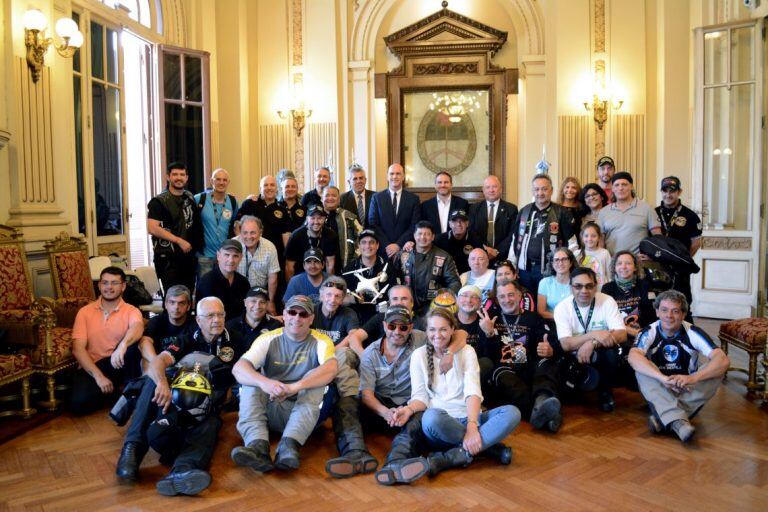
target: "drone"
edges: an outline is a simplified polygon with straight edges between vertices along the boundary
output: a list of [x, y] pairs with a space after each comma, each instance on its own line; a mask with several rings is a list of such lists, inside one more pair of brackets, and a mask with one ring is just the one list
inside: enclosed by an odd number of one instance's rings
[[372, 267], [363, 268], [350, 271], [343, 274], [344, 275], [354, 274], [358, 278], [358, 283], [354, 292], [350, 290], [349, 293], [357, 299], [362, 304], [375, 304], [378, 299], [384, 294], [389, 287], [389, 283], [379, 291], [379, 284], [386, 282], [388, 276], [386, 272], [389, 263], [386, 263], [381, 272], [377, 275], [371, 278], [364, 278], [363, 273], [371, 269]]

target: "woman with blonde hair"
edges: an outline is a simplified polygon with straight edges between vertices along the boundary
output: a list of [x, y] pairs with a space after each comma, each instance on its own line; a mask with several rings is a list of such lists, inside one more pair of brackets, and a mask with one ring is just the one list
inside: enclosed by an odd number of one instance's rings
[[[427, 344], [412, 353], [410, 363], [411, 385], [411, 398], [407, 406], [401, 409], [405, 421], [418, 412], [423, 411], [422, 428], [427, 444], [437, 450], [428, 457], [431, 476], [448, 468], [468, 466], [480, 452], [506, 465], [511, 463], [512, 449], [500, 443], [519, 425], [521, 413], [515, 406], [507, 405], [481, 412], [482, 397], [478, 359], [473, 347], [466, 345], [455, 351], [451, 340], [457, 325], [456, 318], [441, 307], [427, 313]], [[442, 357], [451, 354], [452, 361], [448, 368], [441, 369], [439, 364]]]

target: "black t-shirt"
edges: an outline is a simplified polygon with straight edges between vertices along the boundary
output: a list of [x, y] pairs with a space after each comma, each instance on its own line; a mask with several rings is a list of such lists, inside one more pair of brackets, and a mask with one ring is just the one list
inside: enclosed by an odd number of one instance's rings
[[316, 189], [313, 189], [303, 195], [301, 199], [301, 204], [305, 209], [309, 209], [309, 207], [316, 204], [322, 206], [322, 200]]
[[646, 280], [640, 280], [630, 289], [625, 291], [620, 288], [615, 281], [611, 281], [603, 285], [601, 292], [614, 298], [623, 317], [626, 325], [637, 323], [641, 327], [645, 327], [656, 321], [656, 316], [653, 304], [655, 296], [651, 291]]
[[475, 248], [482, 248], [483, 244], [473, 233], [467, 233], [464, 239], [459, 240], [455, 238], [450, 230], [439, 235], [435, 240], [434, 244], [448, 253], [453, 259], [456, 265], [457, 273], [461, 274], [470, 270], [468, 263], [468, 257], [470, 252]]
[[489, 342], [489, 339], [479, 325], [479, 316], [473, 322], [466, 324], [460, 321], [457, 315], [458, 328], [467, 332], [467, 343], [472, 346], [476, 353], [478, 358], [485, 357], [492, 358], [495, 362], [495, 355], [497, 348], [496, 343]]
[[302, 227], [294, 231], [289, 238], [285, 253], [286, 260], [295, 261], [294, 275], [304, 272], [303, 267], [303, 263], [304, 253], [311, 247], [320, 249], [325, 257], [332, 256], [336, 256], [338, 252], [338, 237], [335, 232], [324, 226], [322, 229], [320, 238], [311, 238], [308, 234], [308, 228]]
[[282, 256], [284, 247], [282, 235], [291, 231], [289, 213], [278, 202], [274, 202], [268, 205], [260, 196], [257, 200], [249, 199], [245, 200], [236, 214], [235, 220], [239, 220], [245, 215], [250, 215], [259, 218], [263, 224], [263, 231], [262, 236], [273, 243], [276, 247], [279, 256]]
[[562, 349], [554, 331], [550, 329], [545, 321], [536, 313], [524, 312], [518, 315], [503, 315], [500, 310], [494, 308], [488, 313], [492, 318], [497, 317], [495, 328], [498, 334], [492, 338], [492, 359], [496, 365], [507, 366], [521, 372], [533, 372], [538, 361], [537, 346], [547, 334], [547, 340], [555, 352], [554, 357], [558, 357], [562, 353]]
[[359, 321], [357, 316], [351, 308], [341, 305], [331, 319], [327, 317], [322, 313], [322, 304], [317, 304], [315, 308], [312, 328], [316, 329], [330, 337], [335, 345], [342, 341], [352, 330], [359, 328]]
[[702, 227], [701, 220], [697, 214], [685, 206], [681, 204], [674, 208], [667, 208], [662, 205], [656, 207], [655, 210], [660, 222], [662, 230], [662, 234], [680, 241], [690, 250], [693, 239], [700, 237], [702, 234]]
[[[387, 278], [384, 282], [378, 284], [379, 290], [383, 290], [387, 285], [391, 286], [395, 284], [395, 265], [387, 263], [381, 256], [377, 256], [375, 264], [369, 270], [362, 272], [362, 276], [368, 280], [380, 274], [380, 273], [387, 264]], [[360, 279], [355, 274], [349, 273], [357, 269], [368, 268], [359, 257], [351, 262], [343, 271], [342, 277], [344, 278], [350, 291], [356, 291]], [[365, 324], [369, 319], [377, 313], [376, 304], [363, 304], [358, 303], [357, 298], [355, 303], [349, 305], [357, 314], [361, 324]], [[384, 292], [375, 302], [379, 303], [387, 300], [387, 296]], [[371, 300], [366, 295], [365, 300]]]
[[206, 297], [213, 296], [218, 298], [224, 303], [226, 319], [229, 320], [243, 314], [245, 308], [244, 303], [245, 296], [250, 288], [249, 280], [235, 271], [232, 284], [224, 277], [217, 264], [212, 270], [204, 275], [199, 280], [196, 290], [196, 302]]
[[293, 232], [304, 224], [306, 216], [306, 208], [304, 208], [298, 200], [292, 207], [288, 207], [286, 202], [283, 200], [278, 203], [288, 214], [289, 218], [288, 222], [289, 226], [289, 232]]
[[163, 311], [161, 314], [157, 315], [149, 320], [145, 327], [144, 335], [152, 339], [154, 347], [156, 353], [160, 353], [172, 344], [177, 344], [180, 337], [186, 334], [192, 334], [197, 329], [197, 325], [193, 317], [187, 315], [186, 321], [180, 326], [175, 325], [170, 322], [167, 311]]
[[282, 324], [276, 319], [266, 314], [257, 325], [252, 328], [248, 323], [245, 317], [245, 312], [243, 314], [226, 322], [226, 329], [230, 332], [236, 332], [241, 335], [246, 346], [249, 347], [258, 336], [275, 329], [282, 327]]

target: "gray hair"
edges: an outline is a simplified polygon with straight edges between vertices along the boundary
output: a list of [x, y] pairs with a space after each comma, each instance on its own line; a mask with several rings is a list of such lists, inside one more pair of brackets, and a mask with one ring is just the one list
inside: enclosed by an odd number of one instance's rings
[[263, 231], [263, 224], [260, 218], [250, 215], [243, 215], [239, 220], [240, 225], [242, 228], [242, 225], [246, 222], [255, 222], [261, 231]]
[[391, 298], [393, 292], [397, 290], [403, 289], [407, 290], [412, 297], [413, 297], [413, 293], [410, 287], [409, 287], [405, 285], [395, 285], [389, 288], [388, 297]]
[[324, 188], [323, 192], [324, 193], [330, 189], [330, 190], [334, 190], [339, 194], [341, 194], [340, 189], [337, 187], [333, 185], [330, 185]]
[[365, 170], [361, 165], [357, 164], [353, 164], [349, 167], [348, 172], [349, 174], [358, 173], [364, 173], [365, 175]]
[[210, 296], [202, 299], [197, 302], [196, 309], [196, 315], [201, 316], [204, 310], [207, 310], [208, 306], [211, 305], [216, 304], [220, 305], [222, 310], [224, 310], [224, 304], [218, 297]]
[[547, 174], [541, 173], [534, 175], [534, 176], [531, 181], [531, 183], [533, 183], [537, 180], [539, 179], [543, 179], [549, 182], [550, 186], [552, 186], [553, 188], [553, 183], [551, 177]]
[[669, 301], [673, 302], [678, 303], [683, 311], [683, 313], [687, 314], [689, 306], [687, 299], [684, 294], [674, 289], [670, 289], [662, 292], [658, 294], [654, 300], [654, 308], [658, 310], [660, 307], [662, 301]]
[[187, 302], [191, 303], [192, 297], [191, 293], [188, 287], [184, 285], [173, 285], [166, 291], [165, 296], [166, 300], [171, 297], [176, 297], [185, 296]]

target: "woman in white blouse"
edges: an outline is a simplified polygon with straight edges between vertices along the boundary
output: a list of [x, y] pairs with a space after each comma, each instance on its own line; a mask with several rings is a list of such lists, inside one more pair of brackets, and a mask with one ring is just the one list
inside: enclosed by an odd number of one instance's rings
[[431, 476], [451, 467], [463, 467], [472, 462], [474, 456], [481, 452], [507, 465], [512, 460], [512, 449], [500, 443], [520, 424], [521, 412], [514, 406], [506, 405], [481, 413], [482, 397], [477, 356], [473, 348], [468, 345], [453, 353], [452, 362], [444, 372], [440, 370], [441, 357], [451, 352], [451, 338], [457, 325], [455, 317], [440, 308], [427, 313], [427, 331], [428, 343], [412, 352], [410, 363], [411, 385], [411, 398], [404, 410], [407, 417], [423, 410], [422, 430], [429, 445], [437, 450], [428, 457]]

